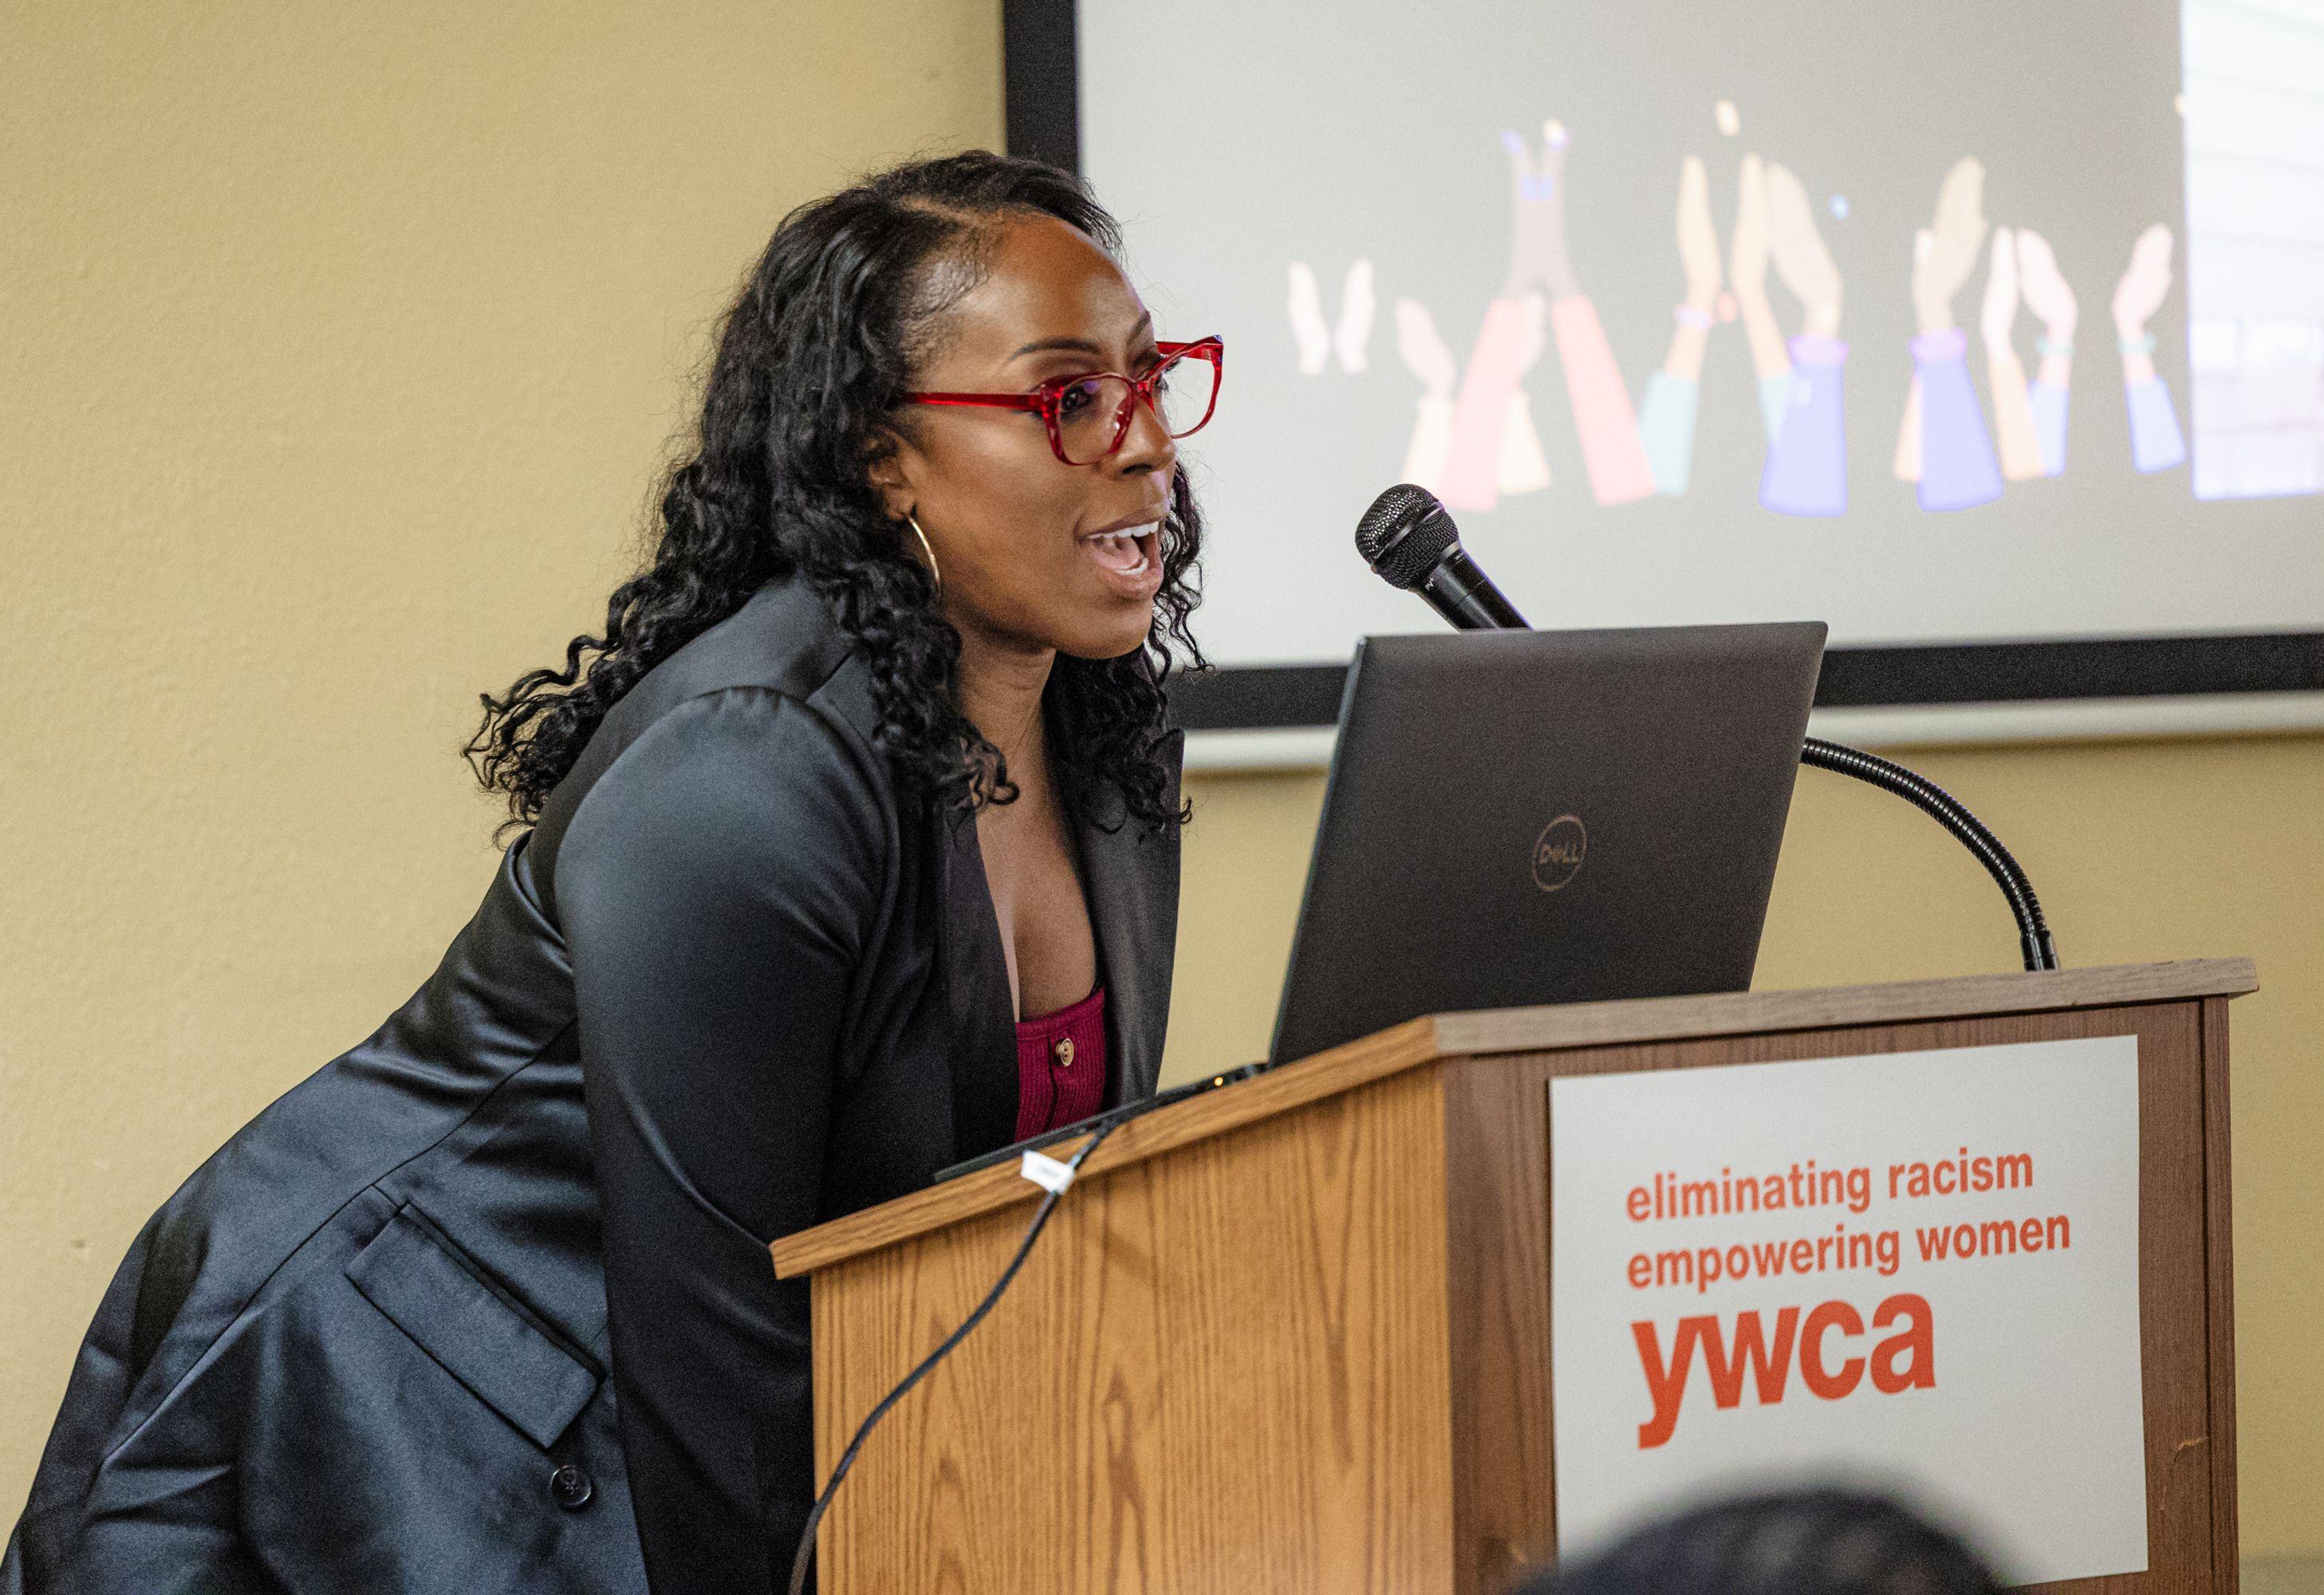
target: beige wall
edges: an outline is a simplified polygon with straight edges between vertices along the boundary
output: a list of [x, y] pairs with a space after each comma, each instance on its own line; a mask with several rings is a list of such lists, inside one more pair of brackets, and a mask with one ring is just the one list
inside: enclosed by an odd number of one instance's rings
[[[2017, 853], [2036, 885], [2068, 963], [2086, 964], [2242, 953], [2256, 957], [2263, 990], [2232, 1006], [2234, 1201], [2242, 1518], [2245, 1550], [2255, 1554], [2324, 1554], [2324, 1385], [2315, 1365], [2315, 1327], [2324, 1317], [2324, 1189], [2318, 1143], [2324, 1131], [2324, 737], [2292, 737], [1912, 751], [1900, 757], [1967, 801]], [[2000, 893], [1965, 852], [1910, 807], [1841, 777], [1803, 770], [1794, 796], [1756, 983], [1773, 988], [1944, 975], [2015, 967], [2017, 937]], [[1320, 776], [1212, 777], [1189, 783], [1197, 817], [1187, 836], [1179, 955], [1166, 1078], [1179, 1079], [1264, 1055], [1322, 792]]]
[[999, 139], [999, 14], [990, 0], [320, 5], [39, 0], [0, 15], [0, 1523], [14, 1521], [86, 1319], [137, 1225], [201, 1158], [265, 1102], [370, 1030], [422, 980], [491, 880], [493, 811], [457, 759], [481, 691], [559, 654], [625, 571], [652, 473], [684, 417], [706, 330], [784, 210], [876, 162]]
[[[88, 1314], [136, 1225], [197, 1162], [269, 1098], [370, 1029], [422, 979], [490, 878], [492, 811], [455, 757], [481, 690], [555, 654], [624, 571], [647, 485], [684, 413], [706, 327], [782, 209], [887, 158], [998, 138], [998, 24], [990, 0], [826, 0], [816, 5], [270, 6], [40, 2], [1, 22], [0, 430], [9, 444], [0, 479], [0, 1519], [14, 1516]], [[2324, 1305], [2312, 1139], [2324, 1126], [2324, 984], [2315, 963], [2324, 923], [2324, 742], [2289, 740], [1950, 752], [1919, 761], [1970, 799], [2025, 855], [2075, 962], [2252, 951], [2268, 990], [2237, 1007], [2237, 1208], [2246, 1541], [2254, 1550], [2324, 1550], [2323, 1399], [2301, 1349]], [[1926, 822], [1843, 781], [1805, 777], [1761, 968], [1768, 985], [2004, 967], [2013, 941], [1991, 888]], [[1181, 1075], [1263, 1047], [1320, 788], [1309, 779], [1197, 780], [1171, 1067]]]

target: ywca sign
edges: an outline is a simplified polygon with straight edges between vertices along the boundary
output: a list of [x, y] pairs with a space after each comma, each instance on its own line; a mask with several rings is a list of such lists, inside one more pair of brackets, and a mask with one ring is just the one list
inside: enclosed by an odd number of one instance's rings
[[1812, 1480], [1894, 1489], [1972, 1534], [2018, 1582], [2141, 1571], [2147, 1565], [2137, 1280], [2137, 1043], [2124, 1037], [1555, 1079], [1550, 1089], [1554, 1412], [1560, 1553], [1585, 1549], [1644, 1516], [1704, 1495]]

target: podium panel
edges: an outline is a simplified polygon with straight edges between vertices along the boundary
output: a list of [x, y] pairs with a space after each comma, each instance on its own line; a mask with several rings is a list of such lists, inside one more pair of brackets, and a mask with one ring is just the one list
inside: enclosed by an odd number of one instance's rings
[[2139, 1047], [2139, 1309], [2144, 1392], [2149, 1572], [2035, 1586], [2061, 1591], [2234, 1590], [2231, 1296], [2218, 1296], [2220, 1323], [2212, 1323], [2204, 1079], [2207, 1037], [2218, 1049], [2221, 1268], [2225, 1268], [2225, 1001], [2211, 1000], [1811, 1031], [1462, 1059], [1446, 1064], [1448, 1135], [1467, 1152], [1455, 1165], [1448, 1212], [1454, 1231], [1478, 1238], [1459, 1254], [1451, 1297], [1458, 1465], [1459, 1539], [1470, 1560], [1462, 1590], [1492, 1590], [1515, 1565], [1552, 1558], [1555, 1546], [1548, 1230], [1544, 1212], [1520, 1212], [1509, 1194], [1548, 1191], [1547, 1082], [1557, 1074], [1599, 1074], [2103, 1036], [2135, 1036]]
[[[902, 1590], [1104, 1590], [1192, 1595], [1268, 1590], [1493, 1595], [1557, 1544], [1551, 1280], [1549, 1081], [1561, 1077], [2110, 1036], [2137, 1039], [2138, 1270], [2148, 1569], [2040, 1587], [2125, 1594], [2236, 1588], [2227, 1166], [2226, 1000], [2255, 986], [2248, 960], [2224, 959], [1797, 992], [1751, 993], [1443, 1016], [1414, 1022], [1124, 1124], [1093, 1155], [1000, 1307], [875, 1430], [823, 1526], [820, 1587], [829, 1595]], [[774, 1249], [779, 1272], [813, 1275], [818, 1476], [825, 1476], [865, 1413], [974, 1307], [1014, 1251], [1038, 1192], [1010, 1168], [991, 1168], [787, 1239]]]
[[[1419, 1590], [1441, 1588], [1452, 1532], [1441, 1094], [1427, 1074], [1412, 1071], [1075, 1185], [1001, 1305], [928, 1380], [884, 1420], [835, 1500], [823, 1532], [820, 1590]], [[976, 1306], [1019, 1244], [1027, 1215], [1018, 1207], [839, 1265], [815, 1283], [816, 1361], [819, 1477], [869, 1409]]]

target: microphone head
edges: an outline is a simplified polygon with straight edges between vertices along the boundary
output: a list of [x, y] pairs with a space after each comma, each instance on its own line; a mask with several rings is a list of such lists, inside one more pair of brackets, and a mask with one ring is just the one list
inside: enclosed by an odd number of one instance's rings
[[1458, 547], [1457, 527], [1433, 493], [1411, 484], [1399, 484], [1380, 493], [1360, 519], [1354, 537], [1357, 549], [1375, 573], [1395, 586], [1406, 590], [1419, 589], [1450, 550]]

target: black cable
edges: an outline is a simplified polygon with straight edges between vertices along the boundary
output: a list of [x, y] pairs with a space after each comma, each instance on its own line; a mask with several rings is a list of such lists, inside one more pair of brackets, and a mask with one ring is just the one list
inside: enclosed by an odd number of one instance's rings
[[[882, 1398], [859, 1426], [806, 1520], [788, 1583], [789, 1595], [803, 1595], [820, 1523], [842, 1481], [849, 1472], [872, 1430], [896, 1404], [960, 1343], [992, 1309], [1016, 1277], [1063, 1195], [1071, 1184], [1045, 1194], [1016, 1251], [995, 1284], [967, 1318]], [[1150, 1100], [1128, 1106], [1104, 1120], [1065, 1163], [1076, 1176], [1082, 1165], [1117, 1126], [1161, 1103]]]
[[2030, 972], [2061, 968], [2055, 944], [2031, 882], [2011, 853], [1967, 807], [1932, 782], [1896, 763], [1862, 751], [1810, 737], [1803, 743], [1801, 760], [1804, 765], [1848, 775], [1903, 798], [1935, 819], [1974, 853], [2001, 888], [2019, 928], [2024, 965]]

